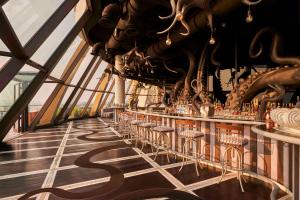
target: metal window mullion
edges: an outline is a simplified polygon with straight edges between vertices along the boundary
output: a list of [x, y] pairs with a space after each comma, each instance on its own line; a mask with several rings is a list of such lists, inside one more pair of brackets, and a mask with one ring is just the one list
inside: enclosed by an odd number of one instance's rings
[[47, 61], [44, 67], [48, 72], [47, 73], [40, 71], [35, 77], [25, 90], [9, 110], [5, 116], [4, 116], [0, 122], [0, 141], [4, 140], [3, 139], [14, 123], [18, 116], [26, 107], [30, 102], [41, 86], [53, 69], [58, 62], [79, 33], [90, 18], [92, 13], [86, 11], [83, 15], [67, 35]]
[[[52, 15], [42, 26], [29, 41], [24, 47], [24, 50], [27, 58], [30, 58], [38, 49], [42, 44], [50, 35], [64, 18], [73, 8], [77, 3], [80, 0], [65, 0], [63, 3]], [[0, 87], [0, 92], [3, 90], [10, 81], [21, 69], [24, 65], [26, 61], [26, 59], [24, 59], [20, 60], [16, 57], [7, 62], [3, 68], [0, 72], [0, 78], [1, 82]]]
[[58, 122], [62, 120], [68, 112], [68, 109], [69, 105], [73, 99], [76, 95], [77, 91], [81, 88], [79, 88], [83, 82], [85, 78], [88, 74], [95, 62], [97, 58], [97, 56], [94, 56], [88, 65], [86, 69], [79, 80], [76, 86], [69, 97], [64, 105], [61, 110], [57, 117], [55, 118], [54, 122]]

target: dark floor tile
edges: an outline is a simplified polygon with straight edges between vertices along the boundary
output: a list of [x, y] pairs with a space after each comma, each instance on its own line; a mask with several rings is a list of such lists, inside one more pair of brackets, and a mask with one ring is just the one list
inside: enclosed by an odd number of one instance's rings
[[[129, 148], [124, 148], [126, 149], [115, 149], [108, 151], [103, 152], [93, 157], [92, 157], [91, 161], [94, 162], [109, 159], [118, 158], [128, 156], [138, 155], [137, 154], [133, 149]], [[82, 155], [77, 155], [75, 156], [63, 156], [61, 160], [60, 165], [61, 166], [73, 165], [75, 160], [81, 156]]]
[[64, 136], [62, 135], [60, 136], [54, 136], [44, 137], [28, 138], [22, 138], [24, 137], [16, 138], [16, 139], [11, 142], [13, 143], [18, 143], [31, 142], [35, 141], [33, 142], [42, 141], [57, 140], [61, 140]]
[[[32, 149], [37, 148], [54, 147], [59, 147], [61, 143], [60, 139], [59, 141], [54, 141], [33, 143], [8, 143], [8, 145], [10, 145], [13, 150], [17, 150]], [[10, 151], [10, 149], [2, 149], [4, 150], [0, 150], [0, 152]]]
[[[111, 193], [105, 196], [100, 197], [86, 198], [84, 199], [87, 200], [110, 200], [118, 196], [123, 194], [128, 193], [139, 190], [145, 191], [146, 189], [155, 188], [174, 188], [174, 186], [158, 172], [151, 172], [153, 173], [149, 173], [141, 175], [130, 177], [125, 179], [124, 184], [118, 190]], [[77, 188], [70, 191], [74, 192], [78, 192], [76, 193], [84, 192], [92, 190], [99, 188], [99, 194], [103, 193], [100, 188], [106, 183], [101, 183], [93, 185], [89, 186], [85, 186], [80, 188]], [[52, 200], [63, 200], [63, 198], [59, 198], [53, 195], [51, 195], [49, 199]]]
[[177, 163], [182, 161], [182, 158], [178, 157], [175, 160], [175, 156], [172, 154], [169, 155], [169, 158], [170, 162], [168, 162], [167, 155], [168, 154], [158, 154], [157, 158], [154, 160], [155, 156], [155, 155], [149, 157], [153, 160], [161, 166], [170, 164]]
[[114, 141], [112, 142], [106, 142], [97, 144], [97, 143], [92, 144], [80, 145], [76, 146], [66, 147], [64, 151], [64, 154], [70, 153], [83, 152], [91, 150], [102, 147], [114, 145], [120, 144], [124, 144], [124, 142], [120, 141]]
[[[271, 187], [271, 186], [258, 180], [253, 178], [249, 179], [247, 183], [244, 183], [244, 187], [245, 191], [244, 194], [241, 190], [238, 180], [235, 178], [228, 180], [223, 182], [219, 184], [214, 184], [214, 185], [199, 189], [194, 191], [195, 193], [204, 199], [233, 200], [241, 199], [242, 200], [266, 200], [270, 199]], [[282, 191], [281, 191], [277, 197], [278, 198], [279, 198], [285, 195]]]
[[[76, 168], [59, 171], [57, 174], [54, 184], [56, 187], [59, 186], [76, 183], [105, 177], [108, 177], [109, 175], [105, 170], [97, 169], [89, 169], [78, 167], [80, 168]], [[142, 170], [144, 169], [151, 168], [151, 165], [142, 158], [135, 158], [137, 159], [132, 159], [114, 162], [108, 163], [107, 164], [118, 168], [124, 173], [125, 173]]]
[[29, 172], [38, 170], [49, 169], [52, 163], [53, 159], [54, 158], [46, 158], [48, 159], [43, 159], [27, 161], [14, 163], [4, 164], [0, 165], [0, 176], [19, 173], [25, 172]]
[[208, 179], [222, 175], [221, 174], [221, 170], [217, 168], [212, 168], [214, 167], [202, 165], [202, 167], [201, 169], [198, 165], [199, 176], [197, 176], [196, 170], [194, 164], [188, 164], [190, 165], [185, 165], [181, 171], [179, 172], [180, 167], [178, 167], [167, 169], [168, 173], [169, 172], [180, 181], [185, 185], [189, 185], [190, 184]]
[[25, 176], [14, 178], [2, 180], [0, 180], [0, 187], [1, 185], [0, 194], [0, 198], [1, 198], [18, 195], [41, 188], [42, 185], [47, 174], [48, 173], [43, 173], [41, 174], [37, 174], [33, 175]]
[[50, 156], [55, 155], [58, 149], [59, 148], [57, 148], [49, 149], [42, 149], [36, 150], [24, 151], [20, 151], [5, 153], [0, 153], [0, 162], [5, 161], [15, 160], [20, 159], [33, 158], [46, 156]]

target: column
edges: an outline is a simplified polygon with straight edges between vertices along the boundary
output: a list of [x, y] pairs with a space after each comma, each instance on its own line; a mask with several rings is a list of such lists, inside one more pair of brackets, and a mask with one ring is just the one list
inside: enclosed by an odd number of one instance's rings
[[[120, 76], [115, 76], [115, 99], [114, 101], [115, 105], [119, 105], [123, 104], [124, 106], [125, 102], [125, 80], [119, 77]], [[118, 71], [123, 72], [123, 64], [121, 55], [116, 55], [115, 58], [115, 67]]]

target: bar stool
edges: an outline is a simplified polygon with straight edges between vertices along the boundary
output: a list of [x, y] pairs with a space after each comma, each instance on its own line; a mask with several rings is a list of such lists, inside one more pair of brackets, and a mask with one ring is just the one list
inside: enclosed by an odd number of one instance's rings
[[137, 144], [138, 142], [141, 138], [141, 133], [139, 125], [143, 123], [145, 123], [145, 115], [137, 115], [135, 120], [131, 120], [129, 124], [130, 124], [130, 135], [132, 140], [135, 140], [135, 147], [137, 147]]
[[[171, 150], [171, 142], [169, 134], [171, 134], [176, 129], [172, 128], [173, 127], [158, 125], [161, 124], [162, 124], [162, 118], [160, 117], [156, 117], [155, 119], [157, 126], [151, 129], [152, 133], [156, 136], [153, 137], [157, 138], [155, 142], [154, 143], [154, 147], [155, 145], [157, 150], [154, 159], [155, 161], [157, 157], [160, 149], [164, 150], [167, 154], [167, 159], [169, 163], [170, 161], [169, 157], [169, 153]], [[158, 138], [157, 136], [158, 134]]]
[[[179, 172], [183, 169], [184, 165], [188, 162], [186, 162], [191, 152], [192, 156], [195, 161], [196, 162], [194, 162], [197, 175], [198, 177], [199, 175], [198, 167], [198, 163], [201, 168], [200, 162], [200, 158], [205, 155], [200, 155], [200, 150], [199, 143], [200, 145], [199, 139], [205, 135], [201, 131], [195, 130], [196, 127], [194, 121], [190, 120], [176, 120], [176, 126], [177, 126], [184, 131], [180, 131], [178, 134], [179, 137], [184, 139], [184, 143], [182, 147], [183, 160], [182, 163], [181, 167], [179, 170]], [[194, 142], [195, 144], [195, 151], [194, 148]], [[190, 146], [192, 143], [192, 149]]]
[[[248, 139], [244, 138], [243, 135], [243, 126], [237, 126], [225, 124], [216, 124], [216, 126], [215, 126], [218, 136], [218, 140], [220, 144], [220, 145], [224, 145], [226, 148], [221, 158], [222, 170], [222, 174], [219, 183], [221, 182], [224, 175], [226, 174], [227, 170], [228, 157], [232, 159], [233, 159], [233, 154], [236, 153], [236, 161], [237, 167], [232, 167], [233, 170], [234, 168], [237, 172], [237, 178], [239, 182], [242, 192], [244, 192], [244, 190], [242, 182], [242, 177], [244, 169], [244, 164], [243, 162], [244, 158], [242, 148], [246, 145], [248, 144]], [[229, 157], [227, 152], [231, 152], [231, 156]]]
[[130, 139], [130, 123], [133, 119], [131, 114], [127, 112], [123, 112], [119, 114], [119, 119], [118, 117], [120, 132], [123, 134], [121, 134], [124, 140], [127, 135], [127, 139]]
[[143, 149], [146, 144], [150, 144], [152, 153], [154, 152], [153, 150], [154, 142], [152, 133], [152, 129], [157, 126], [156, 120], [156, 117], [152, 116], [148, 116], [148, 118], [147, 122], [142, 123], [138, 125], [140, 127], [141, 135], [142, 146], [141, 150], [143, 150]]

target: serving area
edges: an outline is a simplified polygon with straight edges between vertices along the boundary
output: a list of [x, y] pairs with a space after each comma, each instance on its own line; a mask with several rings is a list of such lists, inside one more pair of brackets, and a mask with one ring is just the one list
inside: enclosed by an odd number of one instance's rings
[[[209, 163], [215, 166], [222, 166], [222, 156], [227, 147], [220, 144], [219, 132], [226, 131], [230, 126], [238, 127], [242, 130], [240, 136], [248, 141], [241, 149], [240, 149], [243, 155], [243, 165], [246, 174], [262, 179], [269, 179], [279, 184], [285, 191], [293, 193], [295, 199], [299, 199], [299, 137], [292, 137], [275, 130], [276, 129], [267, 130], [263, 122], [238, 120], [207, 118], [183, 116], [175, 116], [159, 113], [151, 113], [147, 112], [126, 110], [127, 113], [131, 114], [136, 118], [144, 117], [145, 121], [149, 121], [152, 115], [161, 118], [162, 125], [174, 128], [173, 132], [168, 133], [170, 138], [172, 151], [177, 152], [178, 154], [182, 153], [182, 146], [184, 143], [184, 139], [177, 134], [184, 129], [184, 128], [177, 124], [178, 120], [194, 121], [194, 128], [205, 134], [198, 142], [201, 150], [201, 155], [205, 156], [201, 158], [201, 162]], [[227, 158], [232, 161], [231, 167], [236, 166], [235, 160], [237, 155], [233, 152], [227, 153]]]

